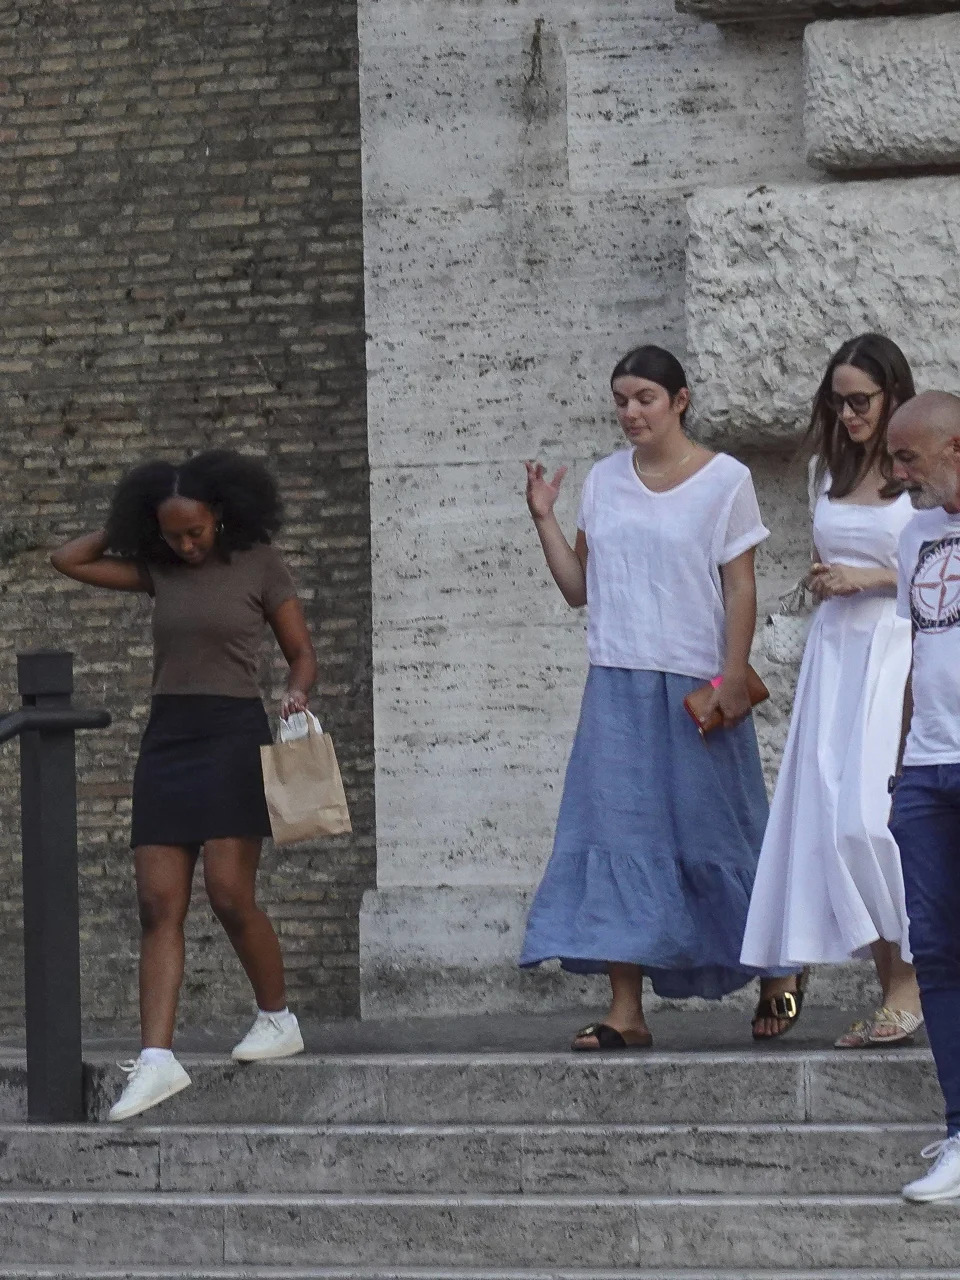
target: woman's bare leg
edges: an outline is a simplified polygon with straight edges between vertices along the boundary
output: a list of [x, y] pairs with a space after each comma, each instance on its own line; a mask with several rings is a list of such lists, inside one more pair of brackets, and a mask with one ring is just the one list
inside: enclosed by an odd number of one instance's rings
[[[904, 1010], [916, 1015], [921, 1016], [920, 994], [914, 967], [902, 959], [898, 944], [880, 940], [871, 947], [883, 991], [883, 1005], [893, 1010]], [[876, 1027], [874, 1034], [880, 1038], [900, 1035], [899, 1029], [891, 1024], [883, 1024]]]
[[[623, 1034], [628, 1032], [644, 1034], [648, 1032], [642, 1002], [643, 969], [636, 965], [617, 962], [608, 964], [608, 972], [612, 993], [612, 998], [608, 1013], [600, 1020]], [[596, 1047], [596, 1037], [577, 1037], [574, 1043], [586, 1047]]]
[[229, 838], [207, 841], [204, 847], [204, 868], [205, 884], [212, 909], [222, 924], [252, 985], [259, 1010], [278, 1011], [286, 1006], [285, 978], [279, 941], [269, 918], [256, 903], [256, 878], [262, 841], [254, 839]]
[[147, 845], [135, 849], [135, 865], [141, 932], [139, 990], [140, 994], [141, 1044], [143, 1048], [171, 1048], [179, 993], [184, 973], [184, 923], [189, 905], [197, 851], [183, 846]]
[[886, 1004], [886, 997], [890, 988], [891, 978], [891, 944], [881, 939], [871, 944], [870, 948], [882, 994], [882, 1002]]

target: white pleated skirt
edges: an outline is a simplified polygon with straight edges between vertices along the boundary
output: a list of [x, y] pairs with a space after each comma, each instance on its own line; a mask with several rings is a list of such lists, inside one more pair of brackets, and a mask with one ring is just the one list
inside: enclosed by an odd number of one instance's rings
[[745, 929], [742, 963], [759, 967], [843, 962], [868, 956], [870, 944], [881, 938], [897, 944], [905, 961], [911, 959], [899, 851], [887, 827], [890, 805], [886, 781], [895, 768], [900, 736], [904, 689], [911, 663], [911, 625], [896, 616], [894, 599], [876, 594], [828, 600], [819, 607], [811, 627], [798, 680], [792, 719], [763, 844]]

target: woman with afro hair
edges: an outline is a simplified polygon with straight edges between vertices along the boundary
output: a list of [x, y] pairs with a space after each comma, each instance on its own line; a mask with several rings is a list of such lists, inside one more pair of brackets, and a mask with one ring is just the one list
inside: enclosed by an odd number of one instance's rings
[[248, 1061], [288, 1056], [304, 1049], [297, 1021], [286, 1007], [283, 961], [275, 931], [256, 901], [255, 884], [262, 840], [271, 834], [258, 749], [272, 740], [257, 681], [260, 647], [265, 624], [271, 627], [290, 669], [281, 716], [304, 710], [316, 675], [316, 658], [292, 577], [271, 542], [283, 519], [274, 479], [260, 463], [230, 451], [213, 451], [179, 464], [151, 461], [128, 472], [115, 489], [105, 529], [76, 538], [51, 555], [55, 569], [87, 585], [151, 595], [154, 656], [151, 710], [134, 776], [131, 845], [134, 851], [141, 930], [140, 991], [142, 1050], [109, 1119], [122, 1120], [148, 1109], [190, 1085], [190, 1079], [171, 1051], [176, 1009], [184, 968], [184, 926], [197, 859], [203, 849], [205, 885], [209, 900], [253, 986], [259, 1012], [251, 1029], [233, 1050], [234, 1059]]

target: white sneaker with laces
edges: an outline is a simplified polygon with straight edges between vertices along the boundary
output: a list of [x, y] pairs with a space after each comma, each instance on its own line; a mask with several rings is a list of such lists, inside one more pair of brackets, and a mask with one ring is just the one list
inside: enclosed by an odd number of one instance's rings
[[191, 1084], [191, 1078], [176, 1059], [172, 1058], [160, 1064], [146, 1064], [139, 1058], [118, 1064], [129, 1078], [118, 1100], [111, 1109], [107, 1118], [111, 1121], [120, 1121], [133, 1117], [170, 1098]]
[[292, 1056], [304, 1050], [304, 1044], [296, 1017], [291, 1013], [269, 1013], [259, 1012], [252, 1027], [232, 1051], [232, 1056], [235, 1060], [249, 1062]]
[[929, 1145], [922, 1150], [921, 1157], [935, 1160], [934, 1165], [925, 1176], [910, 1183], [903, 1187], [902, 1194], [905, 1199], [916, 1202], [930, 1202], [960, 1198], [960, 1133]]

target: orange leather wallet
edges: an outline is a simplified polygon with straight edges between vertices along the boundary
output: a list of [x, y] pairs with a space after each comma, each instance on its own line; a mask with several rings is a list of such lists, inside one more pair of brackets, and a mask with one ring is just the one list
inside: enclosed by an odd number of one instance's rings
[[[702, 737], [723, 726], [723, 717], [718, 708], [707, 717], [707, 708], [714, 692], [722, 682], [722, 676], [719, 676], [697, 688], [684, 698], [685, 709], [694, 721]], [[752, 667], [747, 666], [747, 691], [751, 706], [754, 707], [769, 697], [769, 691], [760, 677]]]

